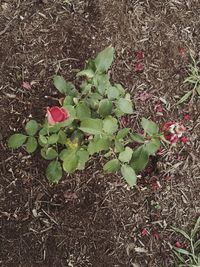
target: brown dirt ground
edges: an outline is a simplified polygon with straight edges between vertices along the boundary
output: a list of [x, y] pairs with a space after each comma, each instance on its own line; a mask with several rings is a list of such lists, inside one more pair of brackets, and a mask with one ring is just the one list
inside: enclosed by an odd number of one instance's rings
[[[169, 267], [176, 265], [170, 248], [178, 237], [171, 231], [171, 226], [181, 227], [188, 230], [200, 213], [200, 167], [199, 163], [200, 147], [199, 131], [200, 127], [198, 99], [191, 105], [186, 104], [177, 108], [174, 104], [177, 96], [182, 94], [189, 89], [183, 82], [187, 74], [187, 67], [190, 61], [189, 51], [198, 59], [200, 48], [200, 2], [196, 0], [177, 1], [173, 0], [102, 0], [72, 0], [71, 6], [60, 0], [0, 0], [0, 104], [1, 114], [0, 137], [1, 150], [0, 155], [0, 265], [4, 267], [12, 266], [31, 267], [59, 266], [128, 267]], [[56, 102], [44, 96], [56, 97], [57, 93], [52, 85], [51, 78], [54, 73], [63, 74], [67, 80], [73, 81], [77, 70], [83, 67], [86, 59], [93, 56], [102, 49], [111, 44], [116, 48], [115, 60], [111, 73], [112, 79], [123, 84], [131, 94], [137, 110], [130, 120], [132, 126], [137, 126], [141, 116], [151, 117], [161, 125], [164, 121], [171, 120], [181, 121], [184, 114], [189, 112], [193, 118], [188, 124], [189, 144], [165, 152], [162, 157], [157, 158], [152, 171], [144, 173], [136, 189], [128, 190], [123, 180], [116, 175], [112, 176], [103, 174], [101, 168], [102, 162], [91, 161], [86, 171], [67, 176], [59, 185], [50, 186], [43, 176], [45, 164], [37, 154], [31, 158], [23, 150], [11, 152], [7, 149], [6, 140], [12, 132], [22, 130], [25, 121], [30, 115], [39, 120], [44, 116], [46, 107]], [[142, 49], [145, 53], [145, 70], [139, 74], [134, 71], [135, 58], [134, 52]], [[159, 100], [159, 96], [167, 100], [164, 116], [155, 116], [154, 106]], [[151, 92], [153, 96], [144, 103], [138, 100], [136, 96], [141, 91]], [[162, 188], [158, 190], [153, 190], [150, 183], [156, 179], [161, 182]], [[23, 89], [21, 85], [23, 81], [32, 82], [32, 90]], [[149, 236], [141, 237], [141, 231], [145, 227], [151, 232]], [[67, 201], [65, 196], [75, 192], [77, 198]], [[185, 47], [186, 55], [180, 56], [179, 47]], [[182, 156], [182, 160], [175, 159], [178, 153]], [[166, 181], [165, 176], [170, 176], [172, 180]], [[155, 238], [154, 233], [159, 233], [159, 239]]]

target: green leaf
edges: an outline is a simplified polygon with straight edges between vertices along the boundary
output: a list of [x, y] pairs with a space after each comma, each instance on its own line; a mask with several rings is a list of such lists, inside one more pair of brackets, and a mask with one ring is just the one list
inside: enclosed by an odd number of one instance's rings
[[66, 95], [76, 96], [78, 92], [75, 88], [75, 86], [70, 82], [66, 82], [64, 78], [62, 77], [64, 76], [55, 75], [53, 78], [54, 85], [59, 92]]
[[101, 95], [104, 95], [105, 94], [106, 88], [109, 88], [107, 87], [111, 85], [110, 84], [109, 80], [108, 75], [104, 74], [96, 74], [94, 78], [93, 79], [93, 83], [97, 90]]
[[124, 151], [124, 144], [118, 140], [115, 140], [115, 150], [113, 150], [117, 153]]
[[120, 164], [118, 159], [113, 159], [109, 161], [104, 165], [103, 170], [108, 173], [112, 173], [118, 171], [120, 167]]
[[102, 136], [95, 136], [93, 140], [89, 143], [88, 148], [89, 149], [87, 149], [90, 155], [92, 155], [96, 153], [98, 153], [102, 151], [106, 151], [109, 150], [111, 143], [110, 139], [108, 137], [104, 136], [100, 137]]
[[88, 133], [89, 134], [99, 134], [103, 133], [103, 121], [99, 119], [94, 119], [88, 118], [90, 119], [86, 119], [82, 121], [79, 129], [84, 132]]
[[125, 150], [119, 154], [119, 157], [118, 157], [121, 162], [127, 162], [127, 163], [131, 160], [133, 152], [133, 150], [129, 147], [125, 147]]
[[47, 138], [45, 136], [41, 135], [39, 135], [39, 137], [38, 141], [41, 146], [45, 146], [48, 142]]
[[102, 95], [98, 93], [92, 93], [90, 96], [91, 99], [100, 100], [102, 100]]
[[151, 155], [155, 155], [155, 154], [160, 148], [160, 141], [157, 139], [153, 139], [149, 141], [150, 142], [144, 144], [143, 146], [144, 148], [147, 152], [149, 156]]
[[112, 65], [114, 53], [114, 49], [111, 47], [109, 47], [105, 49], [99, 53], [94, 61], [96, 66], [97, 71], [100, 72], [107, 72], [111, 65]]
[[181, 234], [187, 239], [190, 241], [191, 241], [191, 239], [189, 235], [181, 229], [174, 227], [172, 227], [173, 230]]
[[27, 136], [22, 134], [15, 134], [11, 136], [10, 137], [8, 140], [8, 144], [9, 148], [16, 149], [18, 148], [24, 144], [27, 138]]
[[112, 102], [111, 103], [108, 99], [104, 99], [100, 101], [99, 106], [98, 112], [101, 116], [105, 118], [107, 116], [111, 114], [112, 112], [113, 105]]
[[191, 238], [194, 238], [200, 228], [200, 216], [197, 220], [197, 221], [194, 227], [191, 232]]
[[69, 94], [69, 89], [67, 85], [67, 83], [63, 77], [64, 76], [55, 75], [53, 78], [54, 85], [59, 92], [63, 94], [67, 94], [65, 95]]
[[186, 101], [187, 99], [188, 101], [188, 99], [192, 94], [193, 91], [192, 90], [188, 92], [177, 102], [177, 106], [178, 105]]
[[[185, 259], [179, 254], [181, 253], [179, 253], [174, 250], [173, 251], [173, 252], [179, 260], [183, 263], [185, 263]], [[185, 265], [180, 264], [176, 267], [182, 267]]]
[[78, 160], [78, 164], [77, 169], [79, 170], [83, 170], [85, 169], [85, 165], [86, 163], [89, 159], [89, 155], [88, 151], [84, 150], [80, 150], [77, 152]]
[[73, 105], [74, 104], [73, 100], [73, 96], [69, 96], [69, 95], [65, 97], [63, 102], [63, 106]]
[[196, 90], [199, 96], [200, 94], [200, 83], [196, 88]]
[[72, 150], [70, 151], [69, 149], [69, 153], [65, 155], [65, 156], [63, 164], [63, 168], [65, 172], [69, 173], [73, 173], [76, 169], [78, 165], [78, 157], [76, 153], [77, 152]]
[[130, 128], [122, 128], [124, 129], [119, 130], [116, 136], [117, 141], [118, 140], [122, 139], [127, 136], [130, 131]]
[[142, 145], [141, 147], [139, 147], [134, 151], [133, 152], [132, 159], [131, 157], [130, 165], [135, 171], [137, 173], [141, 171], [145, 168], [148, 163], [149, 157], [148, 153], [143, 147]]
[[99, 101], [95, 99], [88, 99], [87, 102], [89, 104], [90, 108], [96, 111], [98, 109], [99, 105]]
[[41, 151], [41, 155], [44, 159], [49, 160], [51, 160], [57, 157], [58, 155], [57, 151], [54, 149], [50, 147], [51, 148], [42, 148]]
[[125, 113], [120, 110], [122, 109], [119, 109], [118, 105], [114, 111], [116, 116], [117, 117], [119, 118], [122, 117]]
[[194, 249], [197, 249], [200, 245], [200, 239], [196, 241], [194, 245]]
[[90, 79], [94, 77], [95, 74], [93, 70], [91, 69], [86, 69], [84, 70], [83, 70], [79, 72], [78, 72], [76, 76], [78, 77], [81, 76], [85, 76]]
[[62, 177], [62, 168], [60, 162], [56, 161], [51, 161], [53, 162], [50, 162], [46, 170], [46, 175], [49, 181], [53, 183], [58, 183], [58, 182]]
[[141, 135], [137, 134], [131, 134], [131, 139], [138, 143], [144, 143], [145, 141], [145, 140]]
[[106, 117], [103, 121], [103, 130], [107, 133], [112, 134], [116, 132], [118, 128], [118, 123], [117, 119], [116, 119], [113, 117], [110, 116]]
[[31, 136], [34, 136], [37, 132], [39, 127], [38, 123], [34, 120], [30, 120], [29, 123], [28, 121], [25, 127], [26, 133]]
[[131, 188], [132, 187], [135, 185], [136, 185], [137, 179], [136, 173], [135, 172], [130, 166], [126, 165], [122, 165], [121, 170], [121, 172], [124, 178]]
[[128, 114], [132, 114], [133, 112], [133, 106], [131, 101], [127, 99], [121, 98], [118, 100], [118, 104], [119, 108], [123, 113]]
[[145, 118], [142, 118], [141, 123], [142, 128], [144, 129], [145, 133], [149, 134], [151, 136], [155, 134], [158, 134], [159, 130], [158, 125], [154, 122]]
[[115, 84], [115, 86], [118, 90], [121, 96], [122, 94], [122, 97], [125, 93], [125, 91], [121, 84]]
[[46, 121], [45, 123], [39, 132], [40, 133], [38, 134], [43, 136], [48, 134], [48, 124]]
[[77, 118], [82, 121], [83, 120], [91, 117], [91, 111], [89, 107], [83, 102], [82, 102], [78, 103], [78, 104], [76, 108]]
[[69, 151], [71, 150], [67, 149], [64, 149], [60, 152], [59, 157], [63, 162], [65, 160], [65, 156], [66, 158], [67, 156], [70, 152]]
[[115, 87], [113, 86], [112, 86], [108, 88], [107, 91], [107, 95], [109, 100], [111, 100], [118, 99], [120, 94], [119, 90]]
[[56, 144], [57, 143], [59, 138], [58, 134], [53, 134], [49, 136], [48, 139], [48, 144]]
[[66, 142], [67, 137], [65, 132], [62, 130], [61, 129], [58, 133], [58, 143], [64, 145]]
[[31, 136], [29, 136], [27, 141], [26, 144], [26, 151], [29, 153], [33, 153], [37, 148], [37, 144], [38, 146], [36, 138]]
[[192, 256], [192, 252], [191, 254], [189, 251], [179, 248], [174, 247], [174, 251], [175, 250], [180, 253], [184, 255], [191, 256]]

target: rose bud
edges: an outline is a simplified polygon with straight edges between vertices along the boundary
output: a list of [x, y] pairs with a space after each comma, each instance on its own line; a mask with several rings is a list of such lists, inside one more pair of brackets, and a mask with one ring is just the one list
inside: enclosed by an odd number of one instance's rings
[[62, 122], [68, 119], [69, 117], [69, 113], [65, 108], [61, 108], [56, 106], [54, 107], [50, 107], [52, 108], [48, 107], [47, 110], [47, 118], [48, 122], [50, 125], [54, 125], [60, 122]]

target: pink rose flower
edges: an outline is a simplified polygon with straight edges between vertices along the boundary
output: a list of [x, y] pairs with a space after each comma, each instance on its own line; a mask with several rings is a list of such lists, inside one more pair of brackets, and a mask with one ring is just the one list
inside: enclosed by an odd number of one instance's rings
[[190, 121], [191, 120], [191, 116], [189, 114], [185, 114], [183, 117], [184, 120], [186, 121]]
[[135, 70], [138, 71], [142, 71], [144, 68], [144, 64], [140, 63], [136, 63], [135, 66]]
[[181, 140], [182, 144], [187, 144], [188, 142], [188, 137], [184, 136], [180, 138], [182, 139]]
[[181, 242], [177, 241], [176, 240], [175, 245], [177, 248], [182, 248], [183, 246]]
[[48, 107], [47, 110], [47, 118], [48, 122], [50, 125], [54, 125], [60, 122], [62, 122], [68, 119], [69, 117], [69, 113], [66, 109], [55, 106], [56, 107], [50, 107], [52, 108]]
[[136, 51], [135, 54], [137, 60], [143, 60], [145, 56], [143, 51]]

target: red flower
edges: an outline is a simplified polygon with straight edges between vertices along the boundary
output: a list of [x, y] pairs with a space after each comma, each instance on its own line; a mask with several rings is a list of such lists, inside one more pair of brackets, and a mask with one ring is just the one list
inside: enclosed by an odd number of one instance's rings
[[141, 232], [142, 237], [143, 236], [145, 236], [149, 235], [149, 233], [147, 229], [145, 227]]
[[184, 137], [181, 137], [181, 141], [183, 144], [187, 144], [188, 142], [188, 138], [186, 136], [182, 136]]
[[176, 241], [175, 246], [178, 248], [182, 248], [183, 247], [181, 243], [178, 241]]
[[66, 109], [55, 106], [56, 107], [47, 108], [47, 118], [48, 122], [50, 125], [54, 125], [60, 122], [62, 122], [68, 119], [69, 118], [69, 114], [67, 110]]
[[185, 114], [183, 117], [184, 120], [186, 121], [190, 121], [191, 120], [191, 116], [189, 114]]
[[142, 71], [144, 68], [144, 64], [140, 63], [136, 63], [135, 66], [135, 70], [138, 71]]
[[145, 56], [144, 53], [145, 52], [140, 51], [136, 51], [135, 54], [137, 60], [143, 60]]

